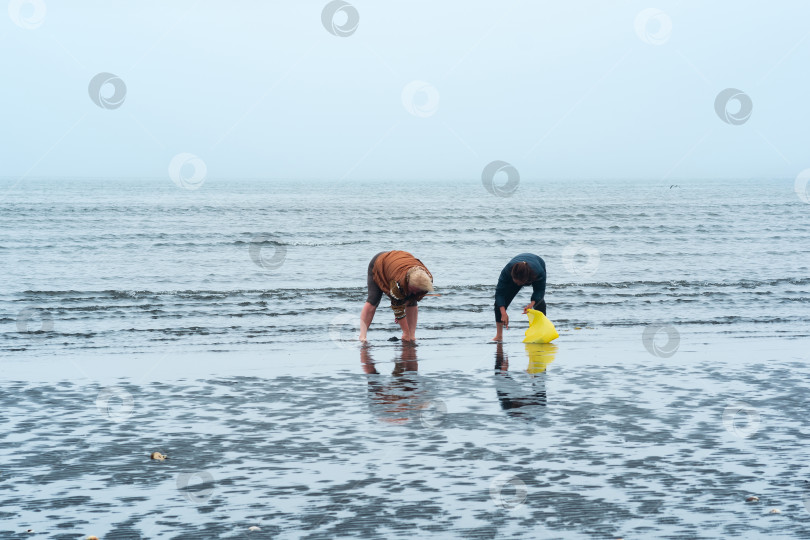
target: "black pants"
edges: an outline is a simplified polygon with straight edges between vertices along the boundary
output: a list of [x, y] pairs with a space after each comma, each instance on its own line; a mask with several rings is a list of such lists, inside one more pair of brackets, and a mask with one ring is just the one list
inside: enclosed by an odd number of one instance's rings
[[[505, 308], [508, 308], [514, 298], [522, 287], [512, 283], [508, 288], [505, 294]], [[547, 306], [544, 300], [542, 300], [533, 306], [533, 309], [540, 311], [545, 315]], [[495, 318], [496, 322], [502, 322], [500, 308], [497, 304], [494, 306]]]
[[373, 279], [373, 267], [376, 260], [383, 252], [380, 252], [373, 257], [370, 262], [368, 268], [367, 280], [368, 290], [367, 302], [376, 307], [378, 306], [381, 300], [383, 292]]

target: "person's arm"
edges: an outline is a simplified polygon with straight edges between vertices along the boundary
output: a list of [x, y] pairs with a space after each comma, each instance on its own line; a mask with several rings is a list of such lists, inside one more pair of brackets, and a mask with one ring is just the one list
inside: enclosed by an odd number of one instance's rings
[[399, 300], [392, 297], [391, 300], [391, 307], [394, 313], [395, 319], [397, 323], [406, 317], [406, 309], [407, 301], [403, 300]]
[[532, 283], [533, 291], [531, 298], [531, 305], [534, 307], [531, 309], [538, 309], [542, 306], [541, 312], [545, 310], [545, 306], [544, 297], [546, 285], [546, 278], [545, 273], [536, 280]]
[[402, 340], [406, 341], [410, 340], [410, 330], [406, 316], [406, 306], [409, 304], [408, 299], [401, 287], [396, 281], [392, 281], [389, 288], [391, 301], [391, 307], [394, 312], [395, 320], [402, 330]]
[[505, 307], [503, 306], [499, 306], [500, 313], [501, 317], [501, 323], [504, 327], [508, 329], [509, 327], [509, 318]]
[[398, 300], [392, 297], [391, 300], [391, 306], [394, 312], [396, 322], [402, 330], [402, 341], [410, 341], [410, 329], [407, 321], [406, 312], [406, 306], [408, 302], [405, 300]]

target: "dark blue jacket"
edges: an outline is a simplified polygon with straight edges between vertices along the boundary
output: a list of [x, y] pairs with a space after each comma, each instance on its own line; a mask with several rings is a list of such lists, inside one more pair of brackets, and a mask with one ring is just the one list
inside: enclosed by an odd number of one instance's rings
[[513, 265], [519, 262], [527, 262], [529, 266], [536, 275], [536, 279], [532, 282], [533, 292], [531, 298], [535, 303], [535, 307], [539, 306], [544, 300], [545, 289], [546, 285], [546, 270], [544, 260], [536, 255], [528, 253], [523, 253], [513, 258], [503, 269], [500, 274], [496, 288], [495, 297], [495, 303], [496, 307], [505, 306], [507, 293], [521, 289], [514, 282], [511, 276], [511, 272]]

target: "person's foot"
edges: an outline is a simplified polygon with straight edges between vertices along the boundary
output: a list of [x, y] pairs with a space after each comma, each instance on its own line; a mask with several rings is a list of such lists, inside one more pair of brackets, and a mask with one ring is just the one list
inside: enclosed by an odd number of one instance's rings
[[502, 337], [503, 336], [495, 336], [495, 337], [491, 339], [491, 341], [496, 342], [501, 342], [503, 340]]

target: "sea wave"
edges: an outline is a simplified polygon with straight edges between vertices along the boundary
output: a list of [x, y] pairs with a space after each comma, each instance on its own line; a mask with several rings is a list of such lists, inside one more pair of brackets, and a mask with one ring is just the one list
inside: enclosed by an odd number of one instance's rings
[[[301, 294], [316, 294], [353, 296], [367, 292], [366, 285], [353, 287], [286, 287], [259, 289], [182, 289], [150, 290], [146, 289], [70, 290], [25, 290], [10, 296], [18, 298], [90, 298], [133, 299], [161, 297], [208, 299], [263, 295], [279, 296]], [[674, 289], [683, 291], [702, 290], [709, 288], [741, 290], [778, 287], [787, 285], [810, 286], [810, 277], [802, 278], [784, 278], [756, 280], [751, 279], [720, 281], [700, 281], [679, 280], [657, 281], [644, 280], [616, 282], [594, 281], [547, 284], [547, 289], [563, 292], [581, 289], [630, 289], [634, 288], [657, 289], [657, 291], [640, 293], [644, 296], [656, 294], [670, 294]], [[450, 291], [457, 292], [481, 292], [494, 293], [494, 283], [479, 283], [475, 284], [445, 285], [437, 287], [437, 295]]]

